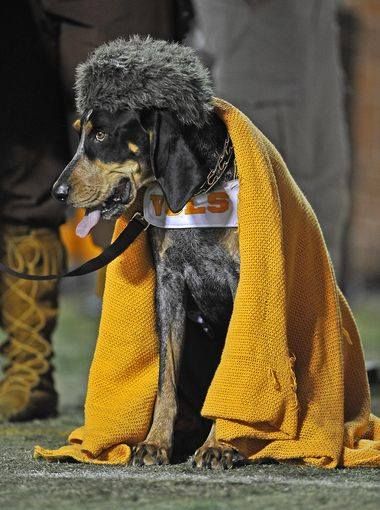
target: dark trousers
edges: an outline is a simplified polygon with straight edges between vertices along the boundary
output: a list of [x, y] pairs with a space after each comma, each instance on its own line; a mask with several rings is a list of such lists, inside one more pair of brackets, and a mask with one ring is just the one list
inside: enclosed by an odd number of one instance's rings
[[121, 36], [127, 37], [132, 33], [149, 34], [159, 38], [172, 39], [174, 34], [174, 0], [162, 0], [158, 2], [147, 0], [61, 0], [20, 0], [16, 2], [8, 2], [1, 23], [0, 37], [3, 56], [1, 77], [2, 118], [0, 132], [0, 145], [2, 157], [0, 172], [0, 221], [8, 223], [57, 228], [65, 220], [64, 207], [51, 197], [50, 192], [53, 183], [70, 157], [70, 147], [75, 146], [75, 139], [70, 139], [68, 125], [75, 115], [73, 95], [75, 68], [98, 45]]
[[228, 100], [247, 114], [280, 151], [296, 181], [311, 203], [320, 222], [337, 274], [340, 274], [343, 240], [347, 219], [349, 203], [348, 169], [349, 162], [348, 141], [343, 106], [344, 85], [342, 78], [336, 22], [337, 1], [328, 0], [193, 0], [197, 21], [196, 30], [192, 35], [192, 44], [201, 51], [211, 68], [214, 80], [216, 95]]

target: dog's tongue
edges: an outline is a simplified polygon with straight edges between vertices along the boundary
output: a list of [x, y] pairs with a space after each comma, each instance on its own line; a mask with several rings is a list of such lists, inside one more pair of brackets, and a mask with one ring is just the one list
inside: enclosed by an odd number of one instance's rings
[[85, 215], [81, 221], [78, 224], [76, 228], [76, 235], [82, 238], [86, 237], [94, 226], [97, 224], [100, 219], [101, 214], [100, 210], [93, 210]]

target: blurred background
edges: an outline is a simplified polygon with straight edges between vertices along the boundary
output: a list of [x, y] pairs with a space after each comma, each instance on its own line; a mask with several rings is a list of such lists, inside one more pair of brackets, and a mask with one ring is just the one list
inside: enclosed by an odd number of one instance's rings
[[[42, 228], [57, 235], [58, 228], [63, 239], [69, 265], [75, 265], [97, 253], [109, 241], [112, 229], [109, 225], [102, 225], [92, 240], [81, 241], [72, 233], [79, 216], [70, 211], [66, 222], [63, 209], [50, 203], [48, 190], [75, 150], [76, 141], [70, 126], [75, 117], [73, 89], [75, 67], [96, 46], [108, 40], [137, 33], [179, 41], [195, 48], [212, 73], [216, 94], [230, 101], [245, 112], [273, 142], [282, 154], [296, 180], [312, 204], [320, 221], [339, 281], [354, 311], [362, 337], [375, 405], [378, 409], [380, 349], [380, 51], [380, 2], [376, 0], [215, 0], [40, 0], [30, 0], [9, 7], [9, 16], [2, 32], [3, 48], [8, 48], [4, 71], [18, 86], [7, 86], [4, 92], [7, 133], [2, 136], [5, 157], [1, 175], [2, 210], [0, 214], [4, 236], [4, 261], [21, 269], [30, 266], [30, 236], [38, 240], [40, 253], [36, 271], [53, 267], [46, 263], [46, 239], [38, 235]], [[61, 410], [82, 406], [88, 371], [96, 339], [101, 303], [96, 293], [97, 277], [91, 276], [63, 282], [59, 288], [38, 291], [9, 279], [2, 281], [3, 368], [8, 378], [25, 374], [25, 363], [36, 372], [44, 389], [51, 393], [51, 363], [55, 365], [55, 379]], [[50, 346], [42, 355], [49, 365], [48, 376], [33, 365], [36, 349], [41, 359], [41, 345]], [[30, 312], [30, 295], [39, 311], [50, 318], [36, 325], [35, 312]], [[15, 314], [9, 312], [9, 303], [19, 311]], [[54, 260], [60, 259], [56, 248]]]

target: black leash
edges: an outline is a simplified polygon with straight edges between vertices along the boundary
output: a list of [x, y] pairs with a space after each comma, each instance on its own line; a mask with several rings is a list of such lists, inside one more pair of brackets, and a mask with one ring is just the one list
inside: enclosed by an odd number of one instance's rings
[[109, 245], [102, 253], [78, 267], [68, 272], [55, 275], [35, 275], [19, 272], [7, 266], [0, 262], [0, 271], [4, 272], [14, 277], [29, 280], [35, 280], [39, 281], [46, 280], [51, 280], [85, 275], [98, 270], [110, 263], [128, 248], [141, 233], [149, 227], [149, 223], [145, 219], [141, 213], [137, 211], [127, 225], [114, 242]]

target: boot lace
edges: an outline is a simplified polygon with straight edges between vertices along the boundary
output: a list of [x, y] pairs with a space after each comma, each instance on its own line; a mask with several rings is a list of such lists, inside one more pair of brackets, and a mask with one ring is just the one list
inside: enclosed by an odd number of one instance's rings
[[[55, 319], [57, 312], [57, 307], [51, 305], [52, 298], [56, 282], [44, 281], [40, 282], [22, 280], [3, 274], [1, 305], [3, 323], [8, 334], [8, 338], [0, 348], [0, 353], [6, 356], [7, 363], [4, 369], [4, 379], [0, 382], [2, 390], [16, 387], [28, 389], [37, 385], [41, 375], [46, 373], [50, 367], [49, 360], [52, 354], [52, 349], [49, 342], [45, 337], [50, 338], [49, 324]], [[52, 240], [52, 234], [47, 230], [40, 229], [24, 235], [13, 236], [5, 234], [6, 260], [9, 266], [18, 271], [34, 274], [42, 274], [57, 273], [63, 265], [63, 251], [60, 243], [56, 235]], [[49, 237], [41, 239], [44, 235]]]

